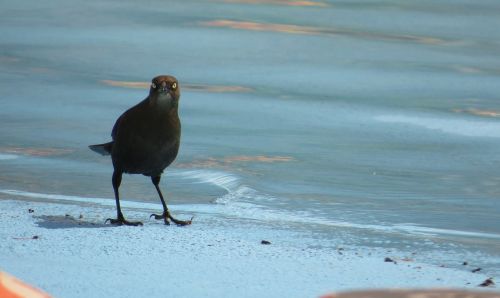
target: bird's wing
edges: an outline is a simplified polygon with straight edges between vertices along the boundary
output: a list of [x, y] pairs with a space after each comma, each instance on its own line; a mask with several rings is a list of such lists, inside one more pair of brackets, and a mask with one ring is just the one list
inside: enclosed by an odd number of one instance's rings
[[145, 99], [136, 105], [132, 107], [123, 113], [116, 121], [113, 127], [111, 135], [113, 140], [117, 137], [119, 129], [122, 124], [123, 120], [126, 116], [126, 115], [130, 115], [128, 117], [129, 119], [126, 121], [130, 122], [130, 117], [132, 115], [137, 115], [137, 113], [141, 113], [148, 104], [148, 97], [145, 98]]
[[115, 140], [116, 137], [118, 132], [119, 127], [123, 117], [123, 113], [116, 121], [113, 127], [111, 135], [113, 140]]

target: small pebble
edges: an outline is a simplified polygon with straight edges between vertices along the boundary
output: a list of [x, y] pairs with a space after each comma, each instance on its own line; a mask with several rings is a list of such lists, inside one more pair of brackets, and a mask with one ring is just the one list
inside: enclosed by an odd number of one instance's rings
[[482, 287], [489, 287], [495, 285], [495, 283], [494, 283], [492, 278], [489, 278], [484, 281], [484, 282], [477, 286]]

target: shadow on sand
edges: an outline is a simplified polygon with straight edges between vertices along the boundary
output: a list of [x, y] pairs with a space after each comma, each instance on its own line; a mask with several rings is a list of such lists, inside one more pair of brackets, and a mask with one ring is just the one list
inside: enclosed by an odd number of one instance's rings
[[106, 225], [103, 223], [97, 223], [90, 221], [86, 221], [82, 219], [78, 219], [70, 215], [58, 216], [60, 215], [42, 215], [40, 216], [34, 216], [37, 220], [36, 224], [40, 227], [50, 229], [56, 229], [79, 228], [97, 228], [110, 227], [110, 225]]

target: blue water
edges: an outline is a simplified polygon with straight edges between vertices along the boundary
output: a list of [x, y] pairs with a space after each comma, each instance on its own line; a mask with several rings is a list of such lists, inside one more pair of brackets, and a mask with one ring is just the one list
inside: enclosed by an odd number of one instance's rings
[[[222, 214], [235, 221], [249, 219], [299, 230], [324, 241], [325, 245], [349, 245], [397, 249], [408, 254], [418, 251], [423, 261], [459, 267], [464, 260], [482, 267], [487, 274], [500, 276], [500, 30], [500, 3], [496, 1], [310, 1], [310, 6], [290, 5], [291, 1], [220, 1], [98, 1], [2, 2], [0, 6], [0, 199], [28, 197], [43, 200], [53, 195], [114, 199], [110, 179], [112, 168], [109, 160], [88, 150], [87, 145], [108, 141], [113, 123], [122, 112], [147, 96], [147, 89], [130, 87], [130, 82], [145, 83], [158, 74], [172, 74], [179, 79], [182, 91], [180, 111], [183, 129], [180, 157], [164, 174], [162, 184], [170, 204], [193, 204], [222, 207]], [[122, 185], [123, 199], [158, 203], [157, 196], [149, 180], [141, 176], [126, 176]]]

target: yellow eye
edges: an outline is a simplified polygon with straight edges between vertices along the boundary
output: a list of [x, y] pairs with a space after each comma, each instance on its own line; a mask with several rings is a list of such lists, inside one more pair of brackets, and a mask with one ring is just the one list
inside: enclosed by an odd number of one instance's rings
[[175, 81], [172, 85], [172, 89], [176, 89], [177, 88], [177, 84]]
[[156, 84], [154, 83], [152, 83], [151, 86], [154, 90], [156, 88]]

